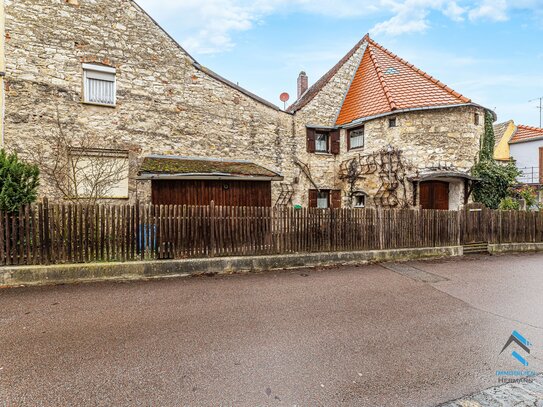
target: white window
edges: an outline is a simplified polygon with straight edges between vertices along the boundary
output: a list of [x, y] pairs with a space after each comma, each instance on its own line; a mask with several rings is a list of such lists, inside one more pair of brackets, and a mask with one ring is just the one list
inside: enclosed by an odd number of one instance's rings
[[84, 96], [84, 102], [88, 103], [112, 106], [115, 106], [116, 102], [116, 69], [111, 67], [101, 65], [89, 64], [83, 64]]
[[315, 151], [318, 152], [328, 152], [328, 141], [329, 135], [326, 133], [318, 133], [316, 134], [315, 143]]
[[317, 208], [325, 209], [329, 207], [330, 195], [329, 191], [320, 191], [319, 193], [318, 191], [317, 202]]
[[350, 131], [349, 135], [350, 139], [350, 147], [351, 149], [360, 148], [364, 147], [364, 127], [360, 127], [362, 128], [355, 129]]
[[366, 204], [366, 195], [363, 193], [355, 193], [353, 196], [353, 207], [356, 208], [365, 208]]
[[74, 184], [73, 187], [75, 193], [78, 198], [95, 198], [124, 199], [128, 198], [129, 174], [129, 162], [128, 151], [122, 150], [98, 149], [89, 149], [73, 148], [70, 152], [70, 156], [71, 160], [70, 164], [72, 171], [71, 178]]

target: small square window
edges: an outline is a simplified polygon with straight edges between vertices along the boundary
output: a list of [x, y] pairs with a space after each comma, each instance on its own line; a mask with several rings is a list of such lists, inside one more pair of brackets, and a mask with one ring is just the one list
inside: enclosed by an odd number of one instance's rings
[[389, 121], [389, 126], [390, 128], [397, 127], [397, 119], [395, 118], [390, 118]]
[[363, 127], [356, 129], [352, 130], [349, 132], [350, 144], [350, 149], [363, 148], [364, 146], [364, 127]]
[[318, 191], [317, 202], [317, 208], [324, 209], [325, 209], [329, 208], [330, 196], [330, 192], [328, 191], [320, 191], [319, 193]]
[[108, 66], [89, 64], [83, 64], [83, 78], [84, 82], [83, 97], [84, 102], [87, 103], [111, 106], [116, 106], [116, 69]]
[[365, 208], [365, 206], [366, 196], [363, 194], [357, 194], [353, 196], [353, 207], [356, 208]]
[[325, 152], [325, 153], [329, 152], [329, 135], [326, 133], [317, 133], [315, 139], [315, 151], [318, 152]]

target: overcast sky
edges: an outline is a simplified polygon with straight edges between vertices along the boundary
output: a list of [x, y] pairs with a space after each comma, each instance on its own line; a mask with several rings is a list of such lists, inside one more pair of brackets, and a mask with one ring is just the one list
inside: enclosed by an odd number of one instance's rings
[[414, 0], [337, 0], [137, 0], [188, 52], [202, 64], [279, 106], [279, 94], [285, 91], [291, 94], [291, 103], [296, 97], [296, 79], [299, 72], [305, 70], [313, 83], [332, 66], [368, 32], [379, 43], [476, 102], [497, 111], [499, 121], [513, 119], [519, 124], [539, 125], [538, 103], [528, 101], [543, 95], [543, 0], [490, 0], [468, 1]]

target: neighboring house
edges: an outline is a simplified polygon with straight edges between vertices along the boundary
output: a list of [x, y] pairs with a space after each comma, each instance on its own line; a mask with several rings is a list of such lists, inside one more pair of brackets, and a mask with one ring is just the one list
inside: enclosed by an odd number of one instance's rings
[[494, 155], [495, 159], [502, 161], [507, 161], [514, 160], [517, 167], [522, 173], [518, 181], [523, 184], [529, 184], [540, 188], [543, 183], [543, 129], [524, 125], [516, 125], [513, 120], [504, 123], [495, 125], [494, 127], [496, 138], [496, 146]]
[[[298, 79], [298, 99], [286, 112], [202, 66], [196, 61], [132, 0], [22, 0], [4, 1], [6, 50], [4, 146], [28, 159], [41, 159], [44, 170], [55, 158], [62, 140], [69, 140], [67, 167], [75, 168], [77, 186], [64, 193], [56, 171], [43, 171], [41, 194], [60, 199], [72, 194], [82, 197], [93, 192], [98, 198], [170, 204], [207, 204], [212, 200], [223, 205], [298, 205], [314, 207], [358, 207], [371, 206], [457, 209], [469, 200], [470, 170], [477, 158], [484, 127], [485, 109], [388, 51], [366, 36], [311, 88], [304, 72]], [[92, 184], [96, 174], [111, 180], [111, 186]]]

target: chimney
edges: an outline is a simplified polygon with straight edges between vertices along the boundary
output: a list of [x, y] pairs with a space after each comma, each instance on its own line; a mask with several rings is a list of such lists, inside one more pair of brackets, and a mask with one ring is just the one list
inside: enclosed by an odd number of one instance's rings
[[308, 88], [308, 77], [307, 75], [303, 70], [299, 75], [297, 83], [297, 97], [299, 100], [301, 96], [305, 93]]

